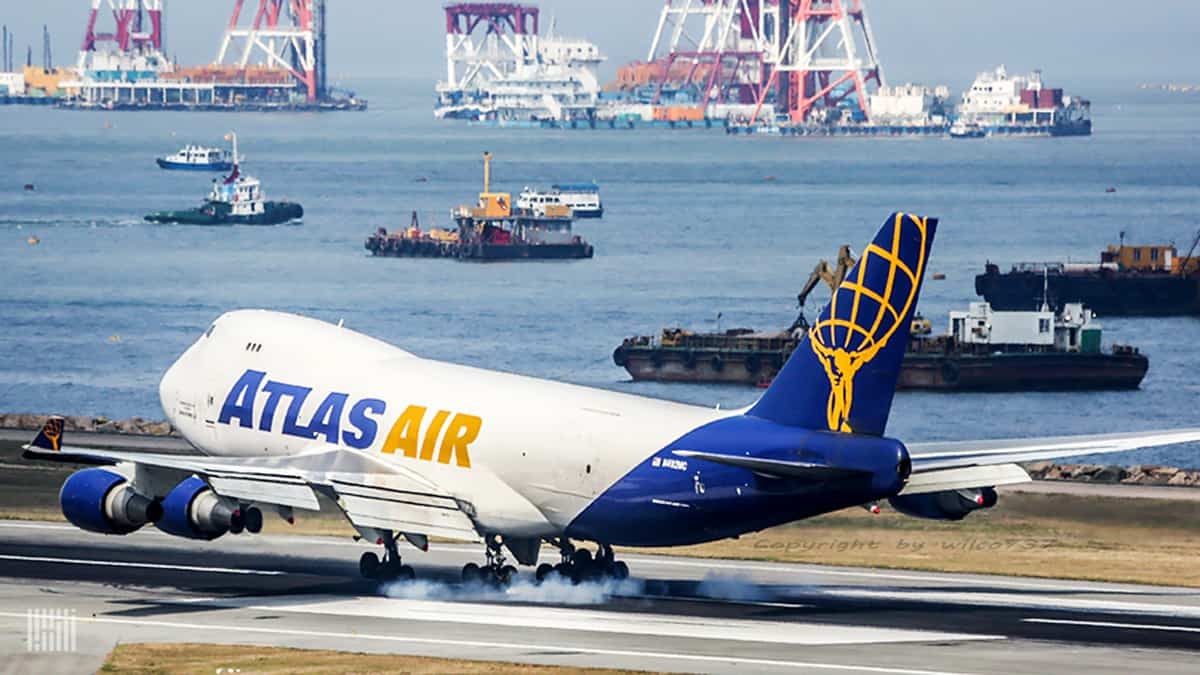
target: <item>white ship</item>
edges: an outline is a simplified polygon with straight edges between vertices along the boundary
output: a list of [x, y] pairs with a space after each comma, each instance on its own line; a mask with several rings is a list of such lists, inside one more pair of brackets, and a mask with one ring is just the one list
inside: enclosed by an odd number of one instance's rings
[[570, 208], [574, 217], [581, 218], [599, 218], [603, 216], [603, 207], [599, 193], [599, 187], [593, 183], [582, 184], [557, 184], [552, 186], [550, 190], [540, 190], [526, 186], [520, 194], [517, 201], [518, 208], [528, 210], [537, 215], [545, 215], [546, 205], [562, 205]]
[[1073, 96], [1064, 95], [1063, 89], [1044, 86], [1039, 70], [1027, 75], [1010, 75], [1002, 64], [993, 71], [980, 73], [970, 88], [964, 92], [957, 110], [957, 121], [965, 125], [978, 125], [990, 135], [1023, 134], [1060, 136], [1073, 135], [1087, 135], [1091, 134], [1090, 102]]
[[451, 36], [447, 49], [447, 79], [437, 84], [438, 101], [434, 117], [531, 123], [585, 120], [594, 117], [601, 86], [596, 68], [605, 60], [596, 45], [585, 40], [557, 37], [551, 32], [548, 36], [528, 35], [510, 36], [507, 40], [474, 44], [467, 42], [460, 36]]

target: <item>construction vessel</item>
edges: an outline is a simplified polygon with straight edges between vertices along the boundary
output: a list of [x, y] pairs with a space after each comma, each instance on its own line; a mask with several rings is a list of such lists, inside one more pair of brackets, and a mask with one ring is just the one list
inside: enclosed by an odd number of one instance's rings
[[555, 34], [553, 28], [545, 35], [540, 35], [539, 12], [536, 6], [508, 3], [454, 3], [444, 7], [446, 22], [446, 79], [437, 84], [436, 117], [507, 123], [567, 123], [594, 119], [600, 88], [596, 67], [604, 60], [596, 45], [584, 40], [563, 38]]
[[[898, 383], [899, 388], [945, 391], [1003, 391], [1137, 388], [1146, 372], [1149, 360], [1135, 348], [1116, 344], [1107, 352], [1101, 349], [1101, 327], [1090, 311], [1076, 302], [1056, 313], [1045, 305], [1034, 311], [999, 312], [979, 301], [963, 312], [951, 312], [949, 332], [933, 336], [931, 323], [918, 315], [914, 320]], [[636, 380], [722, 383], [767, 386], [794, 351], [807, 345], [809, 327], [803, 312], [804, 302], [817, 284], [823, 281], [836, 289], [854, 263], [847, 247], [842, 248], [835, 268], [821, 260], [798, 297], [802, 309], [797, 319], [787, 330], [763, 333], [741, 328], [712, 333], [699, 333], [679, 328], [664, 329], [659, 336], [627, 337], [613, 353], [613, 360]]]
[[1014, 264], [1009, 272], [1002, 273], [998, 265], [988, 262], [983, 273], [975, 277], [975, 291], [994, 307], [1003, 310], [1024, 310], [1037, 307], [1044, 297], [1052, 307], [1060, 307], [1067, 303], [1084, 303], [1102, 316], [1140, 315], [1155, 316], [1200, 314], [1200, 260], [1195, 257], [1200, 239], [1200, 231], [1186, 255], [1180, 257], [1174, 245], [1125, 246], [1123, 232], [1119, 245], [1111, 245], [1102, 253], [1099, 263], [1048, 262]]
[[164, 0], [88, 0], [90, 7], [82, 44], [73, 68], [53, 68], [49, 62], [49, 42], [46, 36], [46, 62], [42, 68], [27, 67], [24, 74], [24, 88], [41, 92], [47, 101], [68, 108], [108, 110], [131, 109], [226, 110], [362, 110], [367, 103], [351, 94], [336, 93], [327, 85], [326, 64], [325, 0], [251, 0], [255, 11], [242, 13], [246, 0], [233, 0], [233, 10], [213, 64], [194, 68], [176, 64], [165, 55]]
[[537, 210], [514, 207], [511, 193], [491, 191], [491, 153], [484, 153], [483, 189], [474, 206], [464, 205], [455, 208], [450, 212], [456, 228], [421, 230], [415, 211], [410, 226], [404, 231], [390, 233], [382, 227], [368, 237], [364, 245], [374, 256], [407, 257], [439, 257], [470, 261], [577, 259], [594, 257], [593, 247], [572, 231], [573, 218], [569, 207], [558, 204], [544, 204]]

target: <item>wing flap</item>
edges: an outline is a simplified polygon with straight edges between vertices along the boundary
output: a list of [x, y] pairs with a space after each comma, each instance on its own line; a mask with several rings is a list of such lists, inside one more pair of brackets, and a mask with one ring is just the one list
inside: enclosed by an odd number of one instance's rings
[[908, 495], [1015, 484], [1026, 482], [1032, 480], [1023, 468], [1016, 464], [1001, 464], [986, 466], [975, 466], [917, 472], [911, 475], [899, 495]]
[[432, 492], [416, 481], [399, 474], [377, 475], [341, 475], [330, 478], [329, 487], [338, 504], [352, 524], [362, 527], [370, 527], [474, 541], [479, 539], [473, 522], [458, 501], [448, 494]]

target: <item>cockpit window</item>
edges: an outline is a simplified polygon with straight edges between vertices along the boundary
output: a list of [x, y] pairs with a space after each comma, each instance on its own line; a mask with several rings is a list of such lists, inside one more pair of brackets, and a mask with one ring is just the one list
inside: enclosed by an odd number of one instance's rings
[[204, 335], [206, 337], [211, 337], [215, 328], [215, 324], [211, 324], [205, 332]]

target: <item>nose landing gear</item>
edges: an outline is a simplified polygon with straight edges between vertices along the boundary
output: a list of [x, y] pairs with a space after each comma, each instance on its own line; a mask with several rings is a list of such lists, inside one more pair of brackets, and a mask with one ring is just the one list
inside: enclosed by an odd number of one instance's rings
[[365, 578], [381, 581], [411, 581], [415, 579], [415, 571], [411, 566], [404, 564], [398, 551], [396, 535], [389, 531], [379, 541], [385, 546], [385, 558], [381, 561], [375, 552], [364, 552], [360, 558], [359, 565], [361, 575]]
[[599, 544], [595, 554], [586, 549], [576, 548], [568, 539], [548, 540], [560, 549], [561, 562], [556, 565], [545, 563], [538, 566], [535, 576], [540, 583], [555, 574], [576, 584], [586, 581], [597, 581], [606, 579], [623, 580], [629, 576], [629, 568], [625, 562], [616, 560], [611, 545]]

